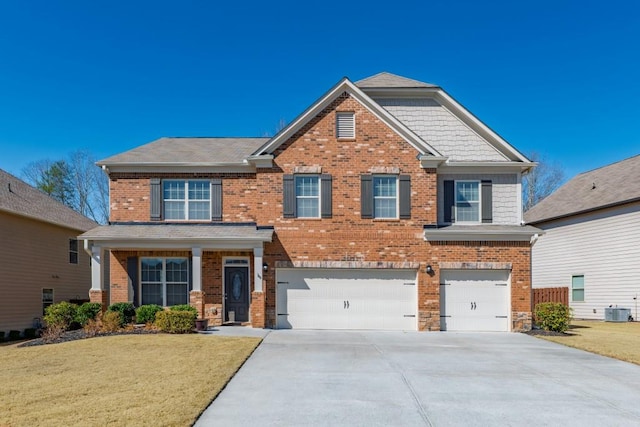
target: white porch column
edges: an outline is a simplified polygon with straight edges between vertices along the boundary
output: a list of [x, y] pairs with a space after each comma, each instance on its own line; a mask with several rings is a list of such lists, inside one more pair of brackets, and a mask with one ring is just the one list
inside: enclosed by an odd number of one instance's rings
[[100, 291], [104, 290], [102, 268], [102, 263], [101, 263], [103, 252], [104, 252], [102, 248], [98, 246], [93, 246], [91, 249], [91, 284], [92, 282], [91, 291]]
[[263, 253], [264, 251], [262, 247], [253, 249], [254, 255], [254, 292], [263, 292], [262, 274], [263, 276]]
[[202, 248], [192, 248], [192, 291], [202, 291], [202, 259], [201, 261], [202, 253]]

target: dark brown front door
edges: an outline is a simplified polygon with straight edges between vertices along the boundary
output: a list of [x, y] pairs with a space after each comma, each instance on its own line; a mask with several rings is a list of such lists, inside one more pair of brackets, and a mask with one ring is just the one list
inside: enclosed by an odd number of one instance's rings
[[248, 267], [225, 267], [225, 322], [233, 320], [237, 322], [249, 322], [249, 292]]

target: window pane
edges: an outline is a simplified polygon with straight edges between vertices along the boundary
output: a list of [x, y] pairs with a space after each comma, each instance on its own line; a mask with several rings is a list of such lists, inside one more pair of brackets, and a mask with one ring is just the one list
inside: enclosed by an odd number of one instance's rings
[[186, 259], [166, 259], [166, 280], [168, 283], [173, 282], [177, 282], [186, 283], [188, 280], [188, 264]]
[[42, 292], [42, 299], [44, 303], [53, 303], [53, 289], [43, 289]]
[[584, 301], [584, 289], [573, 289], [572, 292], [572, 301], [581, 302], [579, 301]]
[[207, 181], [189, 181], [189, 200], [210, 200], [210, 183]]
[[457, 203], [457, 221], [463, 222], [467, 221], [471, 222], [475, 222], [479, 221], [479, 203]]
[[319, 194], [318, 176], [296, 176], [296, 196], [312, 196], [317, 197]]
[[584, 276], [572, 276], [572, 289], [583, 289], [584, 287]]
[[151, 304], [156, 304], [161, 306], [163, 305], [162, 288], [162, 284], [146, 284], [142, 283], [142, 305]]
[[79, 251], [78, 250], [78, 243], [77, 239], [69, 239], [69, 250], [75, 252]]
[[208, 220], [211, 219], [210, 212], [209, 207], [210, 209], [210, 204], [208, 200], [205, 202], [195, 202], [193, 201], [189, 202], [189, 219], [193, 220], [196, 219]]
[[315, 218], [319, 217], [319, 203], [318, 198], [297, 198], [297, 217], [306, 217]]
[[167, 306], [182, 304], [188, 304], [187, 284], [167, 284]]
[[385, 197], [396, 197], [396, 177], [374, 177], [374, 197], [382, 196]]
[[396, 218], [396, 198], [390, 199], [386, 198], [384, 199], [374, 199], [374, 214], [375, 218]]
[[185, 196], [184, 181], [163, 181], [163, 185], [164, 199], [180, 200], [180, 199], [184, 200]]
[[164, 219], [185, 219], [184, 206], [184, 202], [171, 202], [165, 201], [164, 206]]
[[479, 202], [479, 182], [456, 182], [456, 202]]
[[146, 258], [141, 260], [141, 282], [162, 282], [162, 259], [157, 259]]

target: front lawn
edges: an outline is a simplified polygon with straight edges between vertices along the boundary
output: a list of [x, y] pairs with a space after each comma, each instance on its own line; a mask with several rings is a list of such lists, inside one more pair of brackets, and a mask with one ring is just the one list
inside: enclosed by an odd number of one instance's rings
[[640, 365], [640, 322], [624, 322], [620, 323], [597, 321], [584, 321], [573, 320], [566, 336], [538, 336], [540, 338], [580, 349]]
[[262, 340], [258, 338], [237, 337], [219, 337], [194, 334], [186, 335], [153, 334], [149, 335], [126, 335], [96, 338], [51, 345], [21, 348], [0, 347], [0, 425], [20, 426], [47, 425], [80, 425], [84, 426], [103, 425], [125, 426], [136, 425], [189, 426], [218, 394]]

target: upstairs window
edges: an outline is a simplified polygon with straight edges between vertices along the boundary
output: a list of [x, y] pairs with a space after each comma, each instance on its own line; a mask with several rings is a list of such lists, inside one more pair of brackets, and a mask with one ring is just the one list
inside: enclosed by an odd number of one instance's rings
[[318, 176], [308, 175], [299, 175], [295, 177], [296, 205], [296, 209], [297, 217], [306, 218], [320, 218], [320, 181]]
[[163, 195], [164, 219], [169, 220], [211, 220], [211, 186], [210, 181], [198, 180], [165, 180], [163, 183]]
[[378, 218], [393, 219], [397, 218], [397, 206], [398, 202], [397, 191], [397, 176], [373, 176], [373, 183], [374, 211], [374, 218]]
[[78, 243], [77, 239], [69, 239], [69, 263], [74, 264], [78, 264]]
[[355, 138], [355, 113], [351, 112], [337, 112], [336, 115], [336, 132], [337, 138], [346, 138], [351, 139]]
[[455, 204], [456, 222], [480, 222], [480, 181], [456, 181], [455, 186]]

